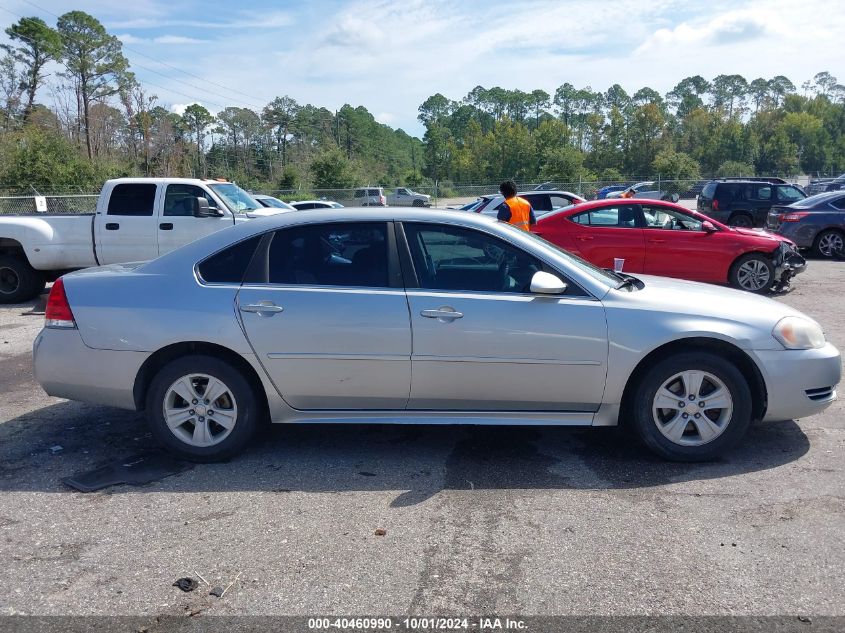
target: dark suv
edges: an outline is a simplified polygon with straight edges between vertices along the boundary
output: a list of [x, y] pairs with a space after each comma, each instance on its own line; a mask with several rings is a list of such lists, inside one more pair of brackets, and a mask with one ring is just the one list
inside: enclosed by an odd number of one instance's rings
[[697, 200], [697, 210], [702, 213], [725, 224], [733, 226], [750, 228], [764, 226], [770, 208], [774, 205], [787, 205], [805, 198], [806, 194], [797, 186], [775, 179], [770, 181], [759, 179], [749, 179], [745, 180], [718, 180], [709, 182], [703, 189]]

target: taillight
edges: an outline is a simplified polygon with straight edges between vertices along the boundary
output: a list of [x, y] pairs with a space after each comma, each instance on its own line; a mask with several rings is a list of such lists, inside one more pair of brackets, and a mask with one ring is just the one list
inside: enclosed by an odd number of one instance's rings
[[76, 328], [75, 320], [70, 306], [68, 302], [62, 278], [60, 278], [53, 283], [48, 299], [45, 312], [45, 327], [52, 328]]
[[789, 213], [783, 214], [780, 218], [780, 222], [795, 222], [799, 221], [810, 214], [807, 212], [795, 212], [793, 213]]
[[712, 209], [714, 210], [718, 210], [719, 208], [718, 200], [714, 198], [712, 201], [711, 206]]

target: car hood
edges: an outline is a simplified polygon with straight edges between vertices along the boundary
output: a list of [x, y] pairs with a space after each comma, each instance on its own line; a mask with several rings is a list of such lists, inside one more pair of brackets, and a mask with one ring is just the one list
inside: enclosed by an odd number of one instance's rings
[[743, 291], [715, 285], [650, 275], [636, 275], [644, 284], [644, 288], [631, 292], [623, 291], [610, 291], [614, 295], [624, 292], [627, 300], [649, 309], [676, 314], [681, 317], [701, 318], [709, 322], [720, 321], [747, 326], [761, 330], [768, 336], [776, 323], [786, 316], [797, 316], [813, 321], [811, 318], [785, 304], [766, 297]]

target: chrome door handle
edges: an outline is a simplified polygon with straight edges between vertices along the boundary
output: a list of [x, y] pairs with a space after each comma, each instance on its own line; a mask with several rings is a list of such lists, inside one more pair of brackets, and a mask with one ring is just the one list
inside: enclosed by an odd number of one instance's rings
[[240, 312], [255, 313], [261, 316], [272, 316], [283, 311], [283, 307], [276, 305], [269, 301], [263, 301], [256, 304], [249, 304], [240, 306], [239, 308]]
[[450, 308], [441, 308], [439, 309], [430, 309], [422, 310], [420, 314], [424, 317], [447, 321], [458, 319], [464, 317], [463, 313], [458, 312]]

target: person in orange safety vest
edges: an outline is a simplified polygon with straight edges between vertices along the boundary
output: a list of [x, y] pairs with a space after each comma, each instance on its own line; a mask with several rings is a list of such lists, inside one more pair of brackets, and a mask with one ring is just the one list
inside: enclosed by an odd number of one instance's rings
[[497, 220], [507, 222], [525, 231], [530, 231], [530, 226], [536, 223], [534, 212], [529, 202], [523, 198], [516, 196], [517, 190], [516, 185], [512, 180], [508, 180], [501, 183], [499, 190], [505, 199], [496, 209], [497, 213]]

